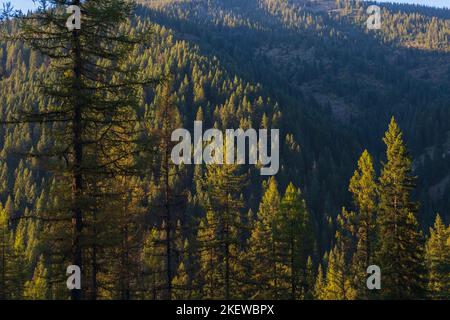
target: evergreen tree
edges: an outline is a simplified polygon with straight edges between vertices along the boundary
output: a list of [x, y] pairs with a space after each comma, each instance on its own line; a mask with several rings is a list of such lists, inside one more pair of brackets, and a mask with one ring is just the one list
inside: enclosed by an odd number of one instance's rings
[[305, 283], [305, 287], [303, 296], [305, 300], [312, 300], [314, 297], [315, 280], [315, 276], [313, 262], [311, 256], [309, 256], [307, 261], [306, 270]]
[[164, 247], [160, 245], [163, 239], [163, 232], [154, 227], [148, 233], [145, 239], [143, 251], [142, 255], [143, 255], [144, 270], [143, 271], [145, 275], [144, 280], [147, 293], [145, 296], [147, 299], [156, 300], [162, 299], [164, 295], [164, 284], [165, 282], [164, 277], [165, 271], [164, 260], [160, 258], [164, 256]]
[[325, 300], [350, 300], [355, 299], [356, 293], [352, 285], [349, 273], [346, 264], [343, 250], [342, 250], [338, 244], [330, 252], [328, 262], [325, 281], [325, 287], [323, 288], [321, 298]]
[[[426, 271], [421, 265], [423, 246], [417, 223], [419, 212], [392, 208], [408, 201], [398, 201], [398, 180], [378, 192], [371, 156], [365, 150], [349, 186], [354, 205], [333, 219], [340, 206], [351, 201], [344, 185], [360, 144], [368, 144], [378, 156], [382, 151], [371, 135], [392, 112], [415, 129], [407, 132], [415, 158], [414, 171], [419, 177], [417, 195], [421, 202], [420, 222], [429, 226], [437, 209], [448, 222], [450, 185], [446, 185], [449, 169], [445, 132], [450, 131], [447, 85], [450, 73], [442, 58], [450, 50], [445, 13], [437, 9], [387, 5], [383, 13], [383, 27], [374, 38], [358, 31], [367, 18], [363, 4], [350, 0], [337, 1], [341, 9], [326, 18], [315, 10], [301, 10], [293, 1], [206, 1], [205, 6], [170, 0], [140, 1], [133, 17], [126, 8], [129, 0], [53, 0], [33, 14], [2, 21], [14, 11], [8, 4], [0, 15], [0, 27], [6, 31], [0, 37], [0, 200], [6, 213], [0, 228], [0, 299], [67, 299], [66, 266], [81, 260], [84, 299], [111, 299], [294, 298], [345, 299], [356, 298], [416, 298], [420, 274], [429, 275], [428, 290], [436, 300], [448, 296], [445, 225], [437, 224], [432, 230], [426, 246]], [[281, 127], [285, 130], [278, 182], [283, 186], [302, 183], [318, 232], [315, 251], [325, 253], [316, 276], [316, 263], [302, 218], [310, 215], [296, 187], [280, 196], [276, 187], [260, 187], [261, 176], [249, 169], [251, 186], [233, 185], [228, 193], [214, 191], [214, 183], [228, 189], [227, 183], [206, 181], [207, 166], [174, 166], [168, 159], [172, 143], [170, 134], [175, 128], [188, 127], [194, 118], [217, 128]], [[382, 266], [382, 290], [367, 290], [365, 269], [370, 263]], [[355, 112], [344, 112], [339, 103], [298, 94], [297, 88], [320, 88], [320, 95], [346, 100]], [[67, 5], [80, 4], [82, 11], [81, 30], [67, 31]], [[392, 295], [394, 271], [388, 266], [386, 280], [382, 264], [399, 262], [401, 288]], [[154, 44], [144, 49], [137, 47], [141, 32], [154, 30]], [[322, 50], [310, 60], [297, 57], [306, 43]], [[140, 77], [153, 78], [161, 74], [173, 74], [172, 80], [153, 87]], [[401, 49], [391, 53], [393, 43], [424, 49], [411, 54]], [[287, 41], [293, 55], [270, 50]], [[205, 46], [221, 53], [219, 58], [204, 52]], [[367, 76], [369, 81], [355, 81], [355, 74]], [[371, 79], [379, 83], [382, 90], [373, 91]], [[264, 200], [268, 188], [277, 191]], [[356, 51], [361, 52], [350, 60], [344, 58]], [[239, 2], [240, 15], [231, 14]], [[424, 72], [410, 72], [412, 64]], [[228, 179], [228, 175], [216, 175], [215, 179]], [[248, 64], [248, 56], [254, 58], [254, 64]], [[27, 162], [20, 155], [30, 155]], [[73, 298], [81, 298], [76, 290]]]
[[393, 117], [383, 140], [387, 147], [387, 162], [383, 164], [379, 185], [380, 201], [377, 220], [379, 245], [376, 262], [380, 265], [383, 278], [383, 286], [382, 293], [383, 297], [393, 299], [421, 298], [424, 294], [424, 246], [415, 215], [417, 211], [417, 205], [411, 201], [410, 195], [415, 185], [415, 178], [411, 173], [411, 162], [402, 138], [402, 134]]
[[428, 291], [431, 298], [436, 299], [442, 299], [446, 300], [450, 299], [450, 227], [446, 227], [442, 221], [441, 217], [437, 215], [433, 228], [430, 228], [430, 234], [426, 244], [426, 260], [429, 274]]
[[186, 300], [190, 299], [191, 295], [190, 282], [189, 276], [186, 269], [184, 262], [181, 262], [175, 275], [172, 281], [172, 285], [174, 292], [174, 298], [177, 299], [182, 300]]
[[182, 217], [182, 213], [187, 201], [182, 182], [185, 172], [184, 167], [176, 165], [172, 162], [171, 153], [177, 142], [172, 141], [172, 133], [182, 126], [181, 117], [172, 92], [172, 82], [168, 80], [158, 88], [153, 108], [150, 109], [151, 113], [149, 117], [152, 121], [149, 125], [148, 131], [150, 137], [154, 142], [150, 144], [152, 152], [149, 155], [151, 159], [157, 166], [154, 171], [154, 185], [155, 193], [153, 196], [155, 200], [150, 203], [154, 209], [152, 213], [160, 220], [159, 225], [164, 227], [164, 239], [163, 243], [165, 254], [165, 294], [166, 299], [172, 300], [172, 284], [174, 279], [174, 275], [177, 271], [176, 266], [178, 264], [180, 248], [176, 248], [176, 242], [181, 241], [182, 235], [181, 225], [178, 223]]
[[308, 258], [312, 251], [313, 245], [313, 238], [312, 227], [305, 201], [302, 197], [300, 189], [299, 191], [291, 182], [288, 186], [281, 202], [281, 211], [280, 228], [277, 232], [284, 252], [282, 254], [283, 261], [287, 268], [289, 275], [287, 281], [289, 283], [290, 291], [289, 295], [290, 299], [297, 299], [302, 298], [302, 294], [307, 290], [306, 282], [307, 272], [306, 270]]
[[220, 271], [216, 266], [220, 264], [218, 252], [220, 243], [216, 239], [216, 227], [214, 224], [214, 218], [212, 212], [208, 211], [205, 217], [200, 221], [197, 240], [200, 245], [198, 249], [199, 251], [199, 260], [200, 268], [195, 274], [195, 286], [199, 289], [198, 296], [207, 299], [212, 299], [224, 296], [222, 295], [219, 296], [220, 292], [218, 292], [222, 275]]
[[41, 256], [34, 270], [33, 276], [31, 280], [27, 281], [25, 285], [24, 295], [26, 299], [31, 300], [44, 300], [48, 299], [48, 291], [47, 272], [43, 258], [43, 256]]
[[11, 252], [11, 233], [9, 229], [9, 216], [6, 209], [5, 210], [0, 202], [0, 260], [0, 299], [3, 300], [7, 299], [9, 296], [9, 259]]
[[28, 273], [28, 265], [26, 257], [26, 236], [25, 234], [26, 230], [25, 225], [22, 220], [17, 227], [14, 236], [14, 240], [11, 260], [11, 264], [10, 271], [13, 276], [12, 279], [12, 287], [9, 289], [13, 299], [22, 299], [23, 297], [25, 284]]
[[325, 298], [325, 281], [322, 266], [323, 265], [319, 264], [316, 278], [314, 288], [314, 298], [317, 300], [324, 300]]
[[[90, 219], [92, 201], [97, 201], [100, 191], [106, 191], [97, 184], [100, 177], [121, 174], [129, 169], [124, 164], [123, 158], [130, 157], [134, 150], [129, 151], [135, 139], [134, 131], [137, 120], [135, 111], [139, 103], [139, 86], [151, 83], [146, 80], [136, 79], [137, 69], [129, 59], [129, 54], [138, 44], [143, 43], [144, 38], [130, 36], [126, 31], [127, 20], [132, 14], [133, 4], [123, 0], [106, 0], [101, 2], [88, 0], [84, 1], [76, 0], [41, 0], [39, 8], [30, 16], [18, 16], [20, 31], [11, 37], [23, 41], [36, 51], [49, 58], [48, 75], [41, 87], [43, 96], [50, 102], [41, 110], [36, 110], [31, 106], [25, 106], [13, 119], [9, 118], [5, 123], [10, 124], [38, 123], [51, 129], [53, 140], [57, 143], [47, 152], [30, 154], [31, 156], [50, 159], [54, 164], [54, 172], [62, 177], [57, 181], [61, 184], [61, 198], [60, 217], [52, 221], [71, 221], [71, 244], [61, 250], [70, 251], [70, 261], [64, 263], [79, 266], [85, 275], [88, 268], [83, 262], [83, 252], [86, 248], [85, 227]], [[65, 10], [70, 5], [81, 7], [82, 17], [81, 28], [69, 32], [65, 24], [69, 16]], [[74, 289], [72, 293], [72, 299], [82, 299], [82, 290]], [[116, 151], [114, 155], [109, 154], [112, 149]], [[60, 256], [68, 256], [66, 252]]]
[[375, 245], [375, 219], [374, 215], [377, 207], [377, 186], [375, 180], [375, 173], [371, 156], [365, 149], [358, 162], [358, 167], [350, 181], [349, 191], [353, 194], [354, 203], [357, 210], [355, 220], [356, 246], [356, 250], [353, 256], [353, 269], [355, 285], [357, 289], [358, 298], [366, 299], [370, 296], [370, 292], [367, 288], [366, 283], [367, 274], [366, 273], [367, 267], [372, 264]]
[[251, 266], [251, 288], [250, 297], [257, 299], [278, 299], [282, 297], [286, 297], [287, 284], [282, 282], [287, 279], [287, 271], [284, 267], [281, 255], [281, 250], [279, 233], [282, 216], [281, 209], [281, 198], [277, 188], [277, 184], [274, 178], [270, 178], [268, 183], [257, 214], [257, 218], [248, 244], [248, 252], [247, 256]]
[[205, 274], [209, 279], [205, 284], [209, 293], [206, 298], [218, 298], [227, 299], [239, 297], [241, 284], [243, 280], [239, 265], [242, 258], [241, 251], [242, 245], [241, 236], [246, 227], [242, 221], [242, 215], [243, 201], [241, 193], [246, 177], [239, 173], [239, 165], [208, 165], [205, 180], [205, 185], [207, 196], [207, 202], [205, 206], [208, 213], [202, 225], [203, 230], [199, 230], [199, 241], [201, 242], [202, 260], [201, 272]]

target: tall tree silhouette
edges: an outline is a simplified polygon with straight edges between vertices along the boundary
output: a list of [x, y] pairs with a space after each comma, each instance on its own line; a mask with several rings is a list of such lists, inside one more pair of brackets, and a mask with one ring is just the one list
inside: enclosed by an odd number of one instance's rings
[[[83, 250], [86, 242], [84, 236], [85, 221], [92, 212], [92, 204], [103, 196], [99, 182], [104, 177], [120, 174], [128, 174], [130, 161], [124, 161], [136, 153], [135, 132], [137, 119], [136, 110], [140, 101], [140, 86], [151, 84], [152, 80], [142, 79], [137, 69], [129, 59], [129, 54], [136, 46], [144, 43], [145, 35], [130, 36], [126, 28], [133, 11], [134, 6], [132, 2], [123, 0], [87, 1], [73, 0], [40, 0], [37, 11], [29, 15], [20, 15], [16, 18], [20, 28], [18, 33], [8, 36], [12, 40], [21, 40], [46, 58], [49, 65], [48, 72], [41, 84], [41, 92], [48, 103], [43, 109], [37, 110], [31, 106], [24, 106], [17, 115], [3, 122], [9, 124], [22, 124], [37, 123], [51, 128], [51, 135], [54, 145], [49, 151], [27, 154], [34, 157], [46, 158], [53, 162], [52, 168], [60, 185], [59, 192], [64, 191], [62, 204], [55, 210], [59, 212], [60, 216], [45, 217], [47, 222], [65, 221], [71, 224], [70, 263], [78, 266], [83, 270]], [[66, 13], [67, 7], [73, 5], [81, 8], [81, 28], [70, 31], [65, 25], [70, 15]], [[72, 290], [72, 299], [82, 299], [82, 290]]]

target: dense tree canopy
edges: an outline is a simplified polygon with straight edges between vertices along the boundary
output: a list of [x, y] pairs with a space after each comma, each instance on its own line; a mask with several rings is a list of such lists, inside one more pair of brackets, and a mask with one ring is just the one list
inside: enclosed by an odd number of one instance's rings
[[[0, 299], [65, 299], [71, 296], [65, 285], [67, 264], [82, 264], [83, 286], [81, 294], [71, 298], [102, 299], [304, 299], [449, 298], [449, 286], [450, 142], [450, 59], [450, 11], [414, 6], [383, 4], [382, 30], [368, 31], [365, 27], [367, 3], [347, 0], [329, 1], [222, 0], [196, 1], [146, 0], [133, 10], [126, 1], [108, 0], [99, 8], [86, 1], [82, 4], [85, 13], [92, 13], [85, 22], [90, 31], [66, 32], [64, 10], [40, 11], [34, 15], [41, 29], [31, 29], [30, 20], [10, 19], [1, 22], [0, 63]], [[174, 165], [169, 159], [172, 131], [177, 128], [192, 129], [194, 120], [202, 120], [204, 128], [281, 129], [280, 173], [266, 180], [256, 165]], [[372, 291], [366, 287], [367, 267], [373, 264], [381, 266], [384, 289]], [[47, 41], [35, 33], [39, 30], [52, 37], [44, 22], [51, 20], [59, 38]], [[81, 59], [67, 48], [80, 48]], [[81, 216], [83, 228], [79, 230], [76, 222]], [[81, 122], [74, 116], [81, 109]], [[101, 17], [110, 14], [104, 25]], [[47, 45], [58, 48], [55, 53]]]

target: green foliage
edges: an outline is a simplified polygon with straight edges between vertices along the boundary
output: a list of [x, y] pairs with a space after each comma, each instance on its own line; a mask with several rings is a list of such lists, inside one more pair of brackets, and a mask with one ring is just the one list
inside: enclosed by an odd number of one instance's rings
[[[300, 299], [305, 293], [309, 289], [307, 285], [307, 270], [308, 256], [312, 253], [314, 237], [310, 215], [300, 190], [290, 182], [281, 201], [281, 214], [280, 227], [278, 231], [279, 236], [282, 243], [284, 263], [286, 264], [289, 272], [287, 282], [289, 285], [289, 299]], [[311, 272], [312, 269], [311, 260], [309, 267]]]
[[384, 297], [393, 299], [406, 298], [418, 298], [424, 295], [425, 283], [423, 238], [416, 219], [417, 205], [410, 200], [410, 195], [415, 183], [415, 179], [411, 173], [411, 161], [408, 155], [402, 138], [402, 134], [396, 122], [393, 118], [383, 140], [387, 147], [387, 161], [384, 165], [380, 178], [379, 187], [380, 199], [377, 224], [379, 244], [376, 261], [382, 269], [385, 284], [382, 293]]
[[350, 300], [355, 299], [356, 292], [352, 286], [351, 280], [349, 277], [348, 267], [346, 265], [344, 254], [345, 254], [339, 246], [335, 246], [330, 252], [328, 260], [328, 264], [327, 269], [325, 280], [325, 284], [320, 295], [319, 295], [321, 299], [326, 300]]
[[286, 295], [287, 286], [286, 277], [289, 271], [283, 262], [282, 257], [282, 243], [280, 231], [280, 225], [282, 221], [281, 203], [281, 199], [275, 179], [271, 178], [268, 183], [259, 208], [256, 221], [249, 240], [248, 247], [247, 258], [251, 264], [251, 288], [250, 297], [257, 299], [278, 299]]
[[[143, 1], [132, 14], [127, 1], [85, 1], [82, 8], [89, 13], [77, 38], [65, 29], [65, 10], [39, 11], [34, 20], [11, 20], [3, 23], [9, 37], [0, 39], [0, 217], [0, 299], [67, 299], [65, 268], [72, 263], [72, 244], [76, 241], [83, 258], [83, 296], [87, 299], [218, 299], [230, 298], [261, 299], [326, 299], [423, 298], [426, 288], [433, 299], [448, 299], [448, 215], [450, 208], [446, 196], [449, 190], [448, 133], [449, 127], [448, 11], [385, 4], [382, 30], [373, 34], [365, 31], [365, 3], [340, 0], [336, 11], [318, 2], [307, 5], [300, 1], [248, 0], [175, 1], [171, 0]], [[190, 128], [194, 119], [204, 121], [204, 127], [226, 128], [280, 128], [282, 140], [280, 174], [264, 182], [256, 169], [245, 166], [174, 166], [169, 160], [169, 152], [174, 144], [169, 137], [174, 128]], [[387, 146], [387, 159], [377, 180], [379, 156], [383, 150], [378, 138], [392, 113], [406, 129], [404, 136], [413, 155], [410, 159], [398, 125], [392, 121], [384, 140]], [[382, 291], [367, 291], [366, 267], [378, 263], [382, 272]], [[77, 78], [69, 48], [78, 38], [84, 73]], [[76, 161], [72, 130], [80, 124], [83, 161]], [[443, 213], [432, 228], [425, 248], [419, 226], [432, 225], [436, 208]], [[76, 193], [71, 186], [78, 167], [83, 172], [82, 192]], [[74, 233], [72, 215], [82, 213], [82, 231]], [[414, 175], [420, 175], [415, 194], [422, 204], [420, 211], [413, 200]], [[362, 145], [372, 151], [362, 152], [348, 189], [344, 187], [351, 176]], [[134, 46], [149, 29], [153, 34], [144, 46]], [[82, 123], [73, 120], [73, 111], [82, 105]], [[155, 85], [144, 80], [157, 78], [171, 80]], [[9, 38], [20, 34], [25, 43]], [[49, 31], [56, 31], [56, 38], [50, 37]]]
[[45, 263], [42, 256], [41, 256], [35, 268], [32, 279], [26, 282], [24, 290], [24, 295], [25, 299], [32, 300], [45, 300], [49, 298], [48, 294], [49, 290], [47, 281], [47, 271], [45, 267]]
[[435, 221], [434, 227], [430, 229], [430, 234], [426, 244], [426, 259], [429, 275], [428, 290], [431, 298], [436, 299], [444, 299], [448, 300], [450, 296], [450, 226], [445, 226], [442, 221], [441, 217], [438, 214]]
[[201, 277], [205, 277], [200, 285], [205, 288], [204, 298], [214, 299], [220, 298], [225, 299], [236, 298], [240, 296], [240, 287], [243, 281], [240, 267], [242, 256], [240, 252], [242, 235], [245, 231], [245, 225], [242, 218], [243, 201], [241, 191], [245, 182], [246, 176], [239, 173], [238, 165], [208, 165], [205, 178], [206, 201], [203, 205], [207, 213], [199, 229], [199, 239], [201, 250], [200, 261], [201, 265], [200, 272]]
[[373, 166], [372, 158], [366, 149], [358, 162], [358, 167], [350, 181], [349, 190], [353, 195], [355, 205], [357, 212], [355, 217], [353, 234], [355, 235], [355, 242], [356, 246], [352, 261], [353, 265], [354, 281], [357, 292], [359, 298], [368, 298], [371, 294], [367, 288], [365, 280], [367, 276], [366, 270], [368, 266], [372, 265], [375, 248], [375, 213], [377, 209], [377, 187], [374, 167]]

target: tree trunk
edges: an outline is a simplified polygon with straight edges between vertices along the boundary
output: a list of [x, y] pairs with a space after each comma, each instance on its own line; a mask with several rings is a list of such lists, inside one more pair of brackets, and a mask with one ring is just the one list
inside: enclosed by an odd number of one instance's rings
[[[72, 124], [72, 140], [74, 159], [72, 170], [72, 199], [73, 203], [72, 212], [72, 263], [80, 268], [82, 274], [83, 269], [82, 252], [82, 243], [83, 215], [81, 206], [83, 191], [83, 182], [82, 165], [83, 161], [82, 122], [82, 113], [83, 103], [81, 99], [82, 95], [81, 77], [82, 72], [81, 46], [80, 41], [79, 30], [74, 29], [72, 35], [72, 53], [74, 61], [74, 80], [73, 89], [75, 94], [74, 99], [74, 106]], [[82, 297], [82, 289], [73, 289], [71, 295], [73, 300], [80, 300]], [[80, 0], [73, 1], [73, 5], [80, 5]]]

